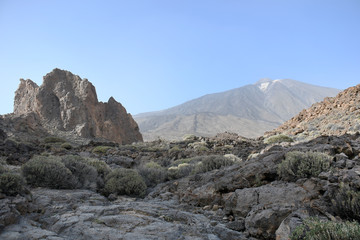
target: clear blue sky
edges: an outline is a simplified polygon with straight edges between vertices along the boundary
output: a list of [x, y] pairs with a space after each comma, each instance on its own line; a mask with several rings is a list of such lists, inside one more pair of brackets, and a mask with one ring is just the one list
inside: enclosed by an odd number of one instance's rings
[[0, 114], [12, 112], [14, 93], [18, 86], [20, 78], [31, 79], [40, 85], [45, 74], [56, 68], [68, 70], [84, 78], [88, 78], [96, 87], [99, 100], [106, 102], [111, 95], [124, 105], [130, 113], [134, 114], [168, 108], [205, 94], [223, 91], [254, 83], [261, 78], [289, 78], [318, 85], [343, 89], [360, 83], [360, 0], [158, 0], [120, 0], [116, 1], [48, 0], [0, 0]]

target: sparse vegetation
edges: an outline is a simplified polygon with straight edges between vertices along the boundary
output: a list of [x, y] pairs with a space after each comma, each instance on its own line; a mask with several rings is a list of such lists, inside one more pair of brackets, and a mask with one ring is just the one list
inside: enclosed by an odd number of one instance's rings
[[193, 141], [197, 139], [197, 137], [195, 135], [191, 134], [186, 134], [182, 137], [183, 141]]
[[169, 154], [173, 155], [177, 154], [182, 150], [177, 146], [172, 147], [169, 151]]
[[302, 178], [317, 177], [321, 172], [330, 170], [330, 163], [331, 159], [329, 155], [323, 153], [313, 152], [308, 152], [292, 151], [294, 152], [289, 152], [285, 155], [285, 159], [278, 166], [278, 173], [281, 178], [285, 180], [292, 181]]
[[194, 168], [194, 165], [187, 163], [180, 163], [179, 165], [168, 168], [168, 175], [169, 179], [178, 179], [184, 177], [185, 177], [191, 174]]
[[217, 169], [219, 169], [223, 167], [230, 166], [234, 164], [234, 161], [226, 157], [217, 155], [209, 155], [211, 156], [197, 157], [193, 159], [197, 162], [199, 162], [196, 167], [195, 172], [199, 173], [200, 172], [206, 172], [211, 171]]
[[61, 144], [61, 146], [60, 147], [65, 149], [70, 150], [72, 149], [72, 145], [71, 144], [66, 142], [66, 143]]
[[104, 179], [106, 176], [107, 175], [111, 172], [111, 168], [103, 161], [97, 159], [89, 158], [91, 159], [87, 159], [87, 163], [91, 166], [95, 168], [99, 176]]
[[303, 224], [297, 227], [294, 231], [291, 236], [291, 240], [331, 240], [329, 239], [338, 240], [351, 240], [360, 239], [360, 224], [356, 222], [340, 222], [326, 221], [322, 221], [316, 218], [309, 218], [304, 220]]
[[293, 139], [291, 137], [284, 135], [281, 134], [277, 135], [271, 136], [265, 139], [264, 142], [266, 144], [272, 144], [286, 142], [293, 142]]
[[28, 184], [34, 187], [46, 187], [58, 189], [73, 189], [76, 185], [76, 180], [69, 169], [62, 163], [60, 157], [50, 156], [47, 157], [43, 156], [35, 156], [22, 166], [22, 173], [26, 180]]
[[107, 146], [96, 146], [92, 151], [93, 153], [98, 154], [106, 154], [108, 150], [112, 148], [113, 147]]
[[2, 164], [0, 162], [0, 174], [7, 172], [6, 171], [6, 167]]
[[107, 195], [114, 194], [121, 195], [138, 196], [142, 197], [145, 195], [147, 187], [143, 179], [135, 170], [129, 169], [120, 168], [116, 169], [107, 175], [106, 178], [104, 190], [104, 194]]
[[61, 159], [65, 166], [67, 168], [70, 170], [73, 176], [76, 180], [76, 185], [73, 187], [78, 188], [92, 189], [94, 190], [96, 189], [97, 177], [98, 177], [97, 170], [81, 157], [79, 156], [70, 155], [66, 155]]
[[343, 184], [342, 183], [339, 189], [335, 194], [332, 199], [334, 199], [332, 201], [335, 211], [340, 217], [351, 220], [356, 220], [360, 222], [360, 191], [356, 191], [352, 189], [347, 185]]
[[22, 176], [19, 175], [19, 174], [8, 172], [9, 173], [4, 173], [0, 174], [0, 193], [2, 193], [9, 196], [15, 196], [24, 192], [24, 188], [25, 182]]
[[45, 143], [64, 143], [65, 141], [64, 139], [56, 137], [46, 137], [44, 140]]
[[161, 166], [158, 163], [151, 161], [142, 166], [141, 165], [138, 169], [139, 174], [143, 177], [145, 182], [148, 187], [156, 186], [156, 185], [165, 181], [167, 177], [167, 172], [165, 168]]

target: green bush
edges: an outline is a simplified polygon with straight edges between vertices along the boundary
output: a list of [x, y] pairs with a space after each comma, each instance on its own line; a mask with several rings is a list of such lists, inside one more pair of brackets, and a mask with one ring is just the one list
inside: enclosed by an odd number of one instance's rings
[[181, 150], [179, 146], [173, 146], [172, 148], [168, 150], [169, 154], [171, 155], [175, 155], [179, 153], [180, 151], [181, 153]]
[[5, 166], [1, 164], [0, 165], [0, 174], [7, 172], [7, 170]]
[[281, 178], [288, 181], [293, 181], [302, 178], [317, 177], [321, 172], [330, 170], [330, 165], [331, 157], [325, 154], [316, 152], [305, 152], [307, 153], [296, 151], [292, 151], [294, 152], [289, 152], [285, 155], [285, 159], [278, 166], [278, 173]]
[[198, 137], [192, 134], [186, 134], [182, 137], [183, 141], [194, 141], [198, 139]]
[[100, 177], [104, 179], [111, 171], [111, 169], [108, 165], [108, 164], [103, 161], [96, 159], [87, 159], [88, 164], [96, 169], [97, 172]]
[[170, 179], [177, 179], [182, 178], [188, 176], [192, 173], [194, 169], [194, 165], [192, 164], [186, 163], [182, 163], [177, 166], [173, 166], [167, 169], [169, 170], [167, 172], [169, 180]]
[[290, 137], [285, 135], [279, 134], [281, 135], [277, 135], [271, 136], [265, 139], [264, 142], [266, 144], [271, 144], [285, 142], [293, 142], [293, 139]]
[[332, 199], [332, 202], [336, 213], [343, 218], [347, 219], [360, 221], [360, 191], [356, 191], [351, 189], [348, 185], [342, 184], [341, 184], [339, 189], [335, 194]]
[[176, 167], [180, 164], [187, 163], [192, 163], [193, 159], [194, 158], [181, 158], [183, 159], [179, 159], [177, 160], [172, 162], [171, 165], [171, 166]]
[[158, 163], [151, 161], [142, 166], [141, 165], [138, 169], [139, 174], [142, 176], [145, 182], [148, 187], [152, 187], [155, 186], [160, 183], [165, 182], [165, 181], [167, 177], [167, 171], [161, 166]]
[[322, 221], [318, 219], [314, 218], [309, 218], [304, 220], [303, 224], [297, 227], [294, 231], [291, 236], [291, 240], [351, 240], [360, 239], [360, 224], [356, 222], [342, 222]]
[[66, 140], [56, 137], [46, 137], [44, 140], [45, 143], [64, 143], [65, 141]]
[[22, 173], [26, 180], [28, 184], [34, 187], [45, 187], [57, 189], [70, 189], [75, 188], [77, 184], [76, 180], [69, 169], [62, 163], [60, 157], [50, 156], [35, 156], [22, 166]]
[[106, 176], [105, 181], [104, 194], [107, 195], [114, 194], [121, 195], [138, 196], [142, 197], [145, 195], [147, 187], [143, 179], [135, 170], [129, 169], [120, 168], [113, 171]]
[[24, 192], [24, 188], [25, 182], [22, 176], [19, 175], [14, 173], [4, 173], [0, 174], [0, 193], [2, 193], [9, 196], [15, 196]]
[[108, 150], [112, 148], [113, 147], [107, 146], [96, 146], [92, 151], [93, 153], [98, 154], [103, 154], [107, 153]]
[[68, 150], [72, 149], [72, 145], [71, 144], [66, 142], [66, 143], [61, 144], [61, 146], [60, 147]]
[[85, 160], [82, 157], [73, 155], [65, 155], [67, 156], [63, 156], [61, 160], [65, 166], [67, 168], [70, 170], [73, 176], [76, 180], [76, 184], [75, 188], [79, 188], [90, 189], [95, 190], [97, 185], [97, 179], [98, 177], [97, 170], [93, 167]]
[[226, 166], [230, 166], [234, 164], [234, 161], [230, 159], [223, 156], [215, 155], [209, 155], [211, 156], [206, 156], [198, 157], [194, 158], [194, 161], [202, 162], [196, 166], [195, 172], [199, 173], [204, 172], [213, 171], [211, 170], [219, 169]]

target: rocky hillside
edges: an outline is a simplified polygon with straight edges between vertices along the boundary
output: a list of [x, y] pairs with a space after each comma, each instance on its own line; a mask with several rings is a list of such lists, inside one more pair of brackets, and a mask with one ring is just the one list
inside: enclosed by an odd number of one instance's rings
[[[197, 137], [190, 134], [180, 141], [157, 140], [152, 142], [140, 142], [121, 145], [117, 143], [94, 141], [84, 144], [75, 144], [59, 136], [47, 136], [46, 129], [36, 124], [41, 116], [31, 112], [16, 125], [8, 126], [9, 117], [0, 118], [0, 239], [14, 240], [23, 239], [65, 240], [70, 239], [88, 240], [103, 239], [150, 239], [170, 240], [174, 239], [225, 240], [266, 240], [338, 239], [347, 240], [360, 239], [360, 133], [317, 137], [309, 141], [296, 141], [285, 135], [249, 139], [234, 133], [224, 133], [211, 137]], [[350, 119], [357, 110], [352, 107], [357, 103], [358, 86], [347, 90], [332, 99], [325, 99], [332, 104], [319, 103], [319, 111], [331, 116], [332, 112], [342, 109], [344, 116]], [[32, 133], [33, 138], [30, 142], [25, 138], [13, 138], [24, 132]], [[32, 104], [25, 104], [21, 111], [32, 108]]]
[[302, 111], [297, 115], [282, 125], [272, 132], [267, 134], [281, 133], [293, 136], [298, 140], [309, 139], [322, 135], [341, 135], [347, 133], [353, 134], [360, 131], [360, 85], [351, 87], [341, 92], [335, 97], [329, 98], [331, 97], [326, 98], [321, 102], [313, 104], [311, 107]]
[[[173, 142], [159, 141], [126, 145], [118, 145], [111, 143], [93, 143], [76, 147], [57, 139], [40, 139], [37, 145], [15, 142], [4, 135], [0, 142], [1, 157], [0, 164], [0, 239], [91, 239], [199, 239], [230, 240], [248, 239], [253, 240], [267, 239], [271, 240], [304, 239], [291, 236], [297, 232], [304, 234], [325, 234], [308, 232], [310, 228], [324, 229], [336, 239], [358, 239], [360, 235], [360, 214], [359, 209], [360, 195], [360, 138], [359, 134], [318, 138], [306, 143], [267, 145], [261, 140], [250, 140], [234, 134], [222, 134], [212, 138], [188, 137], [185, 141]], [[345, 229], [348, 238], [343, 238]], [[14, 162], [15, 156], [22, 157]], [[356, 221], [351, 223], [344, 220]]]
[[[55, 69], [44, 77], [43, 83], [40, 87], [31, 80], [25, 80], [21, 79], [20, 85], [15, 94], [14, 107], [14, 113], [4, 117], [12, 120], [13, 125], [22, 125], [22, 130], [32, 130], [38, 134], [40, 130], [58, 136], [63, 136], [67, 138], [100, 139], [111, 141], [122, 144], [142, 141], [142, 136], [139, 131], [137, 123], [133, 119], [131, 115], [127, 113], [125, 108], [112, 97], [105, 103], [98, 101], [95, 87], [86, 79], [82, 79], [68, 71]], [[19, 126], [17, 131], [21, 130]]]
[[247, 137], [257, 137], [262, 135], [266, 131], [272, 130], [305, 108], [316, 102], [320, 101], [329, 96], [335, 96], [338, 92], [338, 90], [311, 85], [288, 79], [275, 80], [263, 79], [256, 83], [228, 91], [214, 94], [210, 94], [169, 109], [161, 111], [141, 114], [134, 116], [139, 125], [141, 132], [146, 140], [151, 140], [159, 137], [167, 139], [180, 139], [185, 134], [192, 134], [200, 136], [212, 136], [224, 131], [234, 132]]

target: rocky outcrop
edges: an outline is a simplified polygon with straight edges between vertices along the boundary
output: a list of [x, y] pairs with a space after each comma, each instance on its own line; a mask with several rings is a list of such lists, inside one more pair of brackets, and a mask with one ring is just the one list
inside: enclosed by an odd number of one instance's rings
[[313, 104], [311, 107], [302, 111], [297, 115], [273, 131], [266, 134], [269, 135], [281, 133], [295, 136], [299, 140], [307, 139], [306, 140], [315, 138], [321, 135], [341, 135], [346, 133], [350, 133], [352, 134], [360, 131], [360, 120], [358, 117], [360, 113], [360, 84], [356, 86], [351, 87], [341, 92], [335, 97], [329, 98], [331, 97], [326, 98], [321, 102]]
[[31, 114], [35, 114], [39, 119], [42, 126], [48, 130], [51, 134], [58, 135], [62, 133], [70, 133], [83, 138], [96, 138], [116, 142], [122, 144], [130, 143], [138, 141], [142, 141], [142, 136], [139, 131], [138, 125], [133, 119], [131, 115], [127, 113], [126, 109], [112, 97], [105, 103], [98, 101], [95, 87], [86, 79], [82, 79], [68, 71], [55, 69], [43, 77], [43, 83], [40, 87], [35, 83], [30, 80], [21, 80], [19, 87], [15, 94], [14, 107], [14, 117], [25, 116]]

